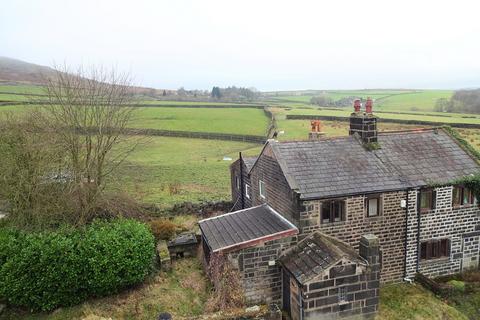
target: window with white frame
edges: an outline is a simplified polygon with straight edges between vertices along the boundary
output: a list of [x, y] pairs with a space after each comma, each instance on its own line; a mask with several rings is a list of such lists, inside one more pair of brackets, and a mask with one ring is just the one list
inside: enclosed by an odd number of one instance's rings
[[259, 180], [259, 194], [261, 198], [265, 199], [266, 197], [265, 183], [261, 180]]
[[378, 216], [381, 214], [382, 210], [382, 203], [381, 198], [378, 194], [374, 196], [369, 196], [366, 198], [365, 205], [367, 216], [368, 217], [373, 217]]
[[238, 191], [239, 188], [240, 190], [240, 178], [237, 176], [235, 176], [235, 185]]
[[245, 195], [249, 200], [250, 198], [250, 186], [247, 184], [245, 184]]

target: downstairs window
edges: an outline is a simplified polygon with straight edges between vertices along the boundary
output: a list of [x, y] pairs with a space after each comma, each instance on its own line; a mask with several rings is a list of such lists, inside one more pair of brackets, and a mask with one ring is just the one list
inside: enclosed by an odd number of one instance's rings
[[421, 242], [420, 255], [420, 260], [429, 260], [448, 257], [450, 253], [450, 239], [440, 239], [438, 240], [432, 240]]

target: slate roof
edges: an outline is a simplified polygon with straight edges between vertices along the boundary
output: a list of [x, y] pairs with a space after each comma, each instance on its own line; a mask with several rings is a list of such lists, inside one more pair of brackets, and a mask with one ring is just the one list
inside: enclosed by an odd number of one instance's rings
[[244, 162], [248, 172], [250, 171], [258, 158], [259, 157], [245, 157], [247, 158], [242, 158]]
[[268, 141], [291, 188], [299, 192], [301, 199], [311, 199], [398, 190], [414, 187], [426, 186], [435, 183], [447, 183], [454, 180], [480, 171], [480, 165], [473, 159], [471, 155], [462, 149], [456, 140], [441, 129], [384, 133], [378, 133], [379, 150], [367, 151], [362, 145], [356, 136], [351, 136], [314, 141], [279, 142], [274, 140]]
[[203, 235], [208, 245], [213, 252], [238, 249], [255, 245], [263, 241], [267, 241], [293, 235], [298, 233], [298, 229], [292, 224], [266, 204], [206, 219], [200, 221], [199, 225]]
[[309, 282], [344, 258], [355, 263], [366, 265], [367, 263], [356, 251], [345, 243], [333, 238], [319, 232], [315, 232], [301, 241], [294, 247], [286, 252], [280, 257], [280, 261], [285, 268], [289, 270], [292, 275], [302, 284]]

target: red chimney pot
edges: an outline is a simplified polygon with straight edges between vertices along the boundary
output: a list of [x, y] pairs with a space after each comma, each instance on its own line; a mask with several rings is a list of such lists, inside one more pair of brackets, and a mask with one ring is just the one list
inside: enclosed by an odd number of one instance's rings
[[366, 105], [365, 104], [366, 112], [367, 114], [371, 114], [372, 112], [373, 106], [373, 102], [371, 98], [369, 98], [371, 97], [367, 98]]
[[361, 104], [360, 99], [355, 99], [354, 102], [354, 112], [360, 112], [361, 106]]

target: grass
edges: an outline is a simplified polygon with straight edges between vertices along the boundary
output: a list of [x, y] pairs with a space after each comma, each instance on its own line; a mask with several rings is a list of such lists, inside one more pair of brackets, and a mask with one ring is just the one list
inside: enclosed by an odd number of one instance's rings
[[111, 183], [110, 188], [125, 190], [139, 200], [149, 203], [154, 203], [163, 207], [186, 201], [194, 202], [230, 199], [230, 180], [229, 165], [233, 162], [222, 160], [225, 155], [234, 159], [238, 158], [238, 152], [245, 151], [249, 154], [260, 152], [262, 145], [237, 142], [180, 138], [160, 137], [148, 138], [142, 143], [119, 169], [120, 179]]
[[49, 314], [43, 313], [33, 314], [18, 310], [8, 310], [1, 318], [8, 319], [39, 320], [48, 319], [52, 320], [81, 319], [156, 319], [161, 312], [170, 312], [174, 319], [193, 318], [202, 314], [210, 291], [209, 284], [203, 272], [199, 261], [194, 258], [176, 260], [171, 272], [163, 272], [156, 275], [137, 288], [133, 288], [116, 295], [98, 299], [92, 299], [80, 305], [68, 308], [61, 308]]
[[43, 87], [39, 86], [29, 85], [0, 85], [0, 93], [10, 93], [31, 94], [44, 94]]
[[138, 103], [142, 104], [163, 105], [201, 105], [222, 106], [248, 106], [257, 105], [254, 103], [240, 103], [228, 102], [206, 101], [186, 101], [164, 100], [144, 100], [146, 101], [141, 101]]
[[430, 292], [419, 285], [401, 284], [394, 284], [381, 287], [380, 293], [380, 304], [379, 313], [375, 319], [378, 320], [429, 320], [433, 319], [452, 320], [468, 320], [467, 317], [455, 308], [445, 303], [436, 297]]
[[377, 110], [402, 112], [413, 111], [433, 111], [437, 100], [441, 98], [448, 98], [452, 96], [453, 91], [447, 90], [404, 90], [387, 89], [385, 90], [342, 90], [310, 91], [295, 95], [291, 92], [278, 93], [277, 95], [268, 97], [267, 101], [292, 107], [313, 106], [309, 104], [312, 97], [320, 95], [324, 95], [336, 101], [345, 97], [349, 97], [353, 96], [366, 98], [371, 97], [375, 102], [375, 107]]
[[[32, 314], [25, 311], [10, 309], [3, 315], [3, 319], [41, 320], [48, 319], [52, 320], [75, 319], [98, 319], [102, 318], [123, 319], [154, 319], [162, 312], [170, 312], [174, 319], [194, 318], [202, 314], [210, 291], [210, 287], [198, 259], [190, 258], [175, 261], [172, 271], [165, 273], [160, 273], [146, 281], [143, 285], [106, 298], [92, 299], [80, 305], [67, 308], [61, 308], [51, 313], [40, 313]], [[379, 312], [375, 320], [429, 320], [433, 319], [452, 320], [468, 320], [469, 318], [453, 307], [447, 304], [419, 285], [401, 284], [392, 284], [381, 287]]]
[[438, 99], [443, 98], [449, 98], [453, 95], [453, 91], [447, 90], [424, 90], [426, 91], [412, 92], [392, 95], [384, 98], [379, 99], [375, 102], [378, 107], [378, 110], [399, 111], [433, 111], [436, 103]]
[[190, 131], [210, 132], [240, 134], [265, 136], [270, 120], [265, 114], [262, 109], [248, 108], [223, 108], [219, 109], [211, 108], [184, 108], [166, 107], [158, 108], [140, 108], [134, 113], [134, 117], [131, 126], [137, 128]]
[[[471, 115], [467, 116], [459, 114], [429, 113], [428, 115], [420, 113], [419, 114], [403, 113], [377, 113], [376, 116], [381, 119], [393, 119], [416, 120], [446, 123], [444, 124], [453, 123], [469, 123], [480, 124], [480, 117], [477, 115]], [[340, 109], [336, 110], [326, 109], [310, 109], [308, 110], [296, 108], [295, 109], [284, 111], [283, 114], [300, 115], [317, 115], [332, 116], [347, 117], [352, 113], [351, 109]], [[449, 115], [446, 117], [443, 115]]]

